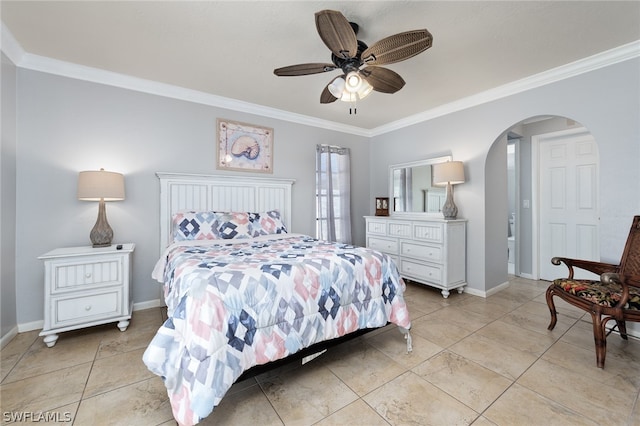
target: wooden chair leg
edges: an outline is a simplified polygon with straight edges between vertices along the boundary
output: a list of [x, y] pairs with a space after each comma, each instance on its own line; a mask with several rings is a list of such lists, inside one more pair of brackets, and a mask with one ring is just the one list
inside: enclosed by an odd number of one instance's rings
[[624, 340], [628, 340], [627, 334], [626, 325], [625, 321], [622, 321], [616, 320], [618, 330], [621, 336]]
[[597, 368], [604, 368], [606, 353], [606, 323], [607, 322], [603, 323], [600, 315], [596, 313], [592, 313], [593, 328], [596, 354]]
[[552, 287], [549, 287], [546, 292], [546, 300], [551, 316], [551, 321], [548, 327], [548, 330], [553, 330], [556, 324], [557, 320], [557, 315], [555, 305], [553, 299], [553, 291]]

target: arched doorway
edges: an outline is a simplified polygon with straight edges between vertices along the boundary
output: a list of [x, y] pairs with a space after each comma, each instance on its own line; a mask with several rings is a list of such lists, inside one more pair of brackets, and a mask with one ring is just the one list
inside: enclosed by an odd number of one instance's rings
[[[494, 197], [493, 212], [504, 212], [493, 219], [492, 229], [504, 230], [503, 243], [498, 243], [505, 260], [502, 264], [508, 274], [534, 279], [544, 278], [548, 279], [556, 274], [555, 269], [550, 272], [546, 265], [552, 256], [562, 256], [597, 259], [599, 251], [597, 246], [598, 204], [597, 147], [594, 141], [591, 155], [595, 154], [596, 164], [572, 163], [572, 172], [558, 165], [569, 160], [558, 157], [559, 163], [551, 165], [540, 161], [540, 147], [544, 144], [547, 155], [549, 148], [547, 142], [553, 142], [554, 156], [570, 152], [573, 157], [582, 155], [583, 145], [579, 147], [577, 152], [572, 147], [576, 140], [561, 141], [563, 135], [582, 135], [592, 139], [590, 132], [579, 123], [569, 118], [556, 116], [535, 116], [517, 123], [507, 129], [496, 139], [489, 152], [486, 165], [487, 185], [501, 194]], [[566, 209], [566, 204], [577, 203], [580, 211], [587, 203], [595, 214], [595, 222], [576, 223], [576, 210]], [[566, 171], [564, 178], [569, 179], [564, 187], [560, 184]], [[546, 175], [540, 176], [540, 167], [545, 167]], [[581, 185], [579, 191], [575, 190], [577, 182]], [[541, 277], [541, 265], [546, 266]], [[566, 272], [557, 270], [558, 276]], [[570, 144], [562, 147], [562, 143]], [[560, 204], [563, 208], [557, 209]]]

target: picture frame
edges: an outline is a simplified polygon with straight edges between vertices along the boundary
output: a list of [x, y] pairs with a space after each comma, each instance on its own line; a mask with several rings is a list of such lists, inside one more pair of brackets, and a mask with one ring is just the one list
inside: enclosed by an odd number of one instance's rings
[[272, 128], [218, 118], [216, 123], [217, 129], [217, 169], [266, 173], [273, 173], [273, 148], [274, 132]]
[[375, 211], [375, 215], [378, 216], [389, 216], [389, 198], [387, 197], [376, 197]]

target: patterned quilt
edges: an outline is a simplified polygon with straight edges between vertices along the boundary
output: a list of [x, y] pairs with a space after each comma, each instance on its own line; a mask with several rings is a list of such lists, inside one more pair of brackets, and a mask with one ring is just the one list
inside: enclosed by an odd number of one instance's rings
[[209, 415], [238, 377], [250, 367], [283, 358], [315, 343], [339, 337], [360, 329], [381, 327], [391, 322], [405, 329], [410, 329], [410, 319], [403, 295], [405, 287], [394, 263], [387, 255], [365, 248], [321, 241], [298, 234], [260, 236], [252, 240], [220, 241], [187, 241], [171, 245], [155, 267], [153, 277], [164, 283], [168, 318], [158, 331], [142, 357], [150, 371], [162, 377], [167, 388], [175, 419], [182, 425], [192, 425]]

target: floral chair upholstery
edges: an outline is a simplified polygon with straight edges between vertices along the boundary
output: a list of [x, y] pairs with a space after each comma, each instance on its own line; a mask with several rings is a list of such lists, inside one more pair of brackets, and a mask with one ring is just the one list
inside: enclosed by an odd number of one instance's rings
[[[546, 292], [546, 299], [551, 315], [551, 322], [547, 329], [552, 330], [557, 322], [557, 316], [553, 296], [559, 297], [568, 303], [590, 313], [592, 317], [596, 354], [597, 367], [604, 368], [606, 352], [606, 338], [611, 331], [607, 331], [606, 325], [610, 321], [615, 321], [618, 331], [623, 339], [627, 340], [626, 321], [640, 322], [640, 216], [634, 216], [630, 232], [619, 265], [559, 257], [555, 257], [550, 261], [555, 265], [566, 264], [569, 270], [569, 276], [565, 278], [555, 279]], [[601, 276], [601, 280], [574, 279], [574, 267], [590, 271]]]

